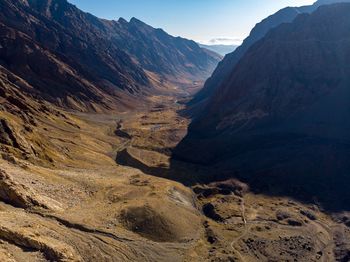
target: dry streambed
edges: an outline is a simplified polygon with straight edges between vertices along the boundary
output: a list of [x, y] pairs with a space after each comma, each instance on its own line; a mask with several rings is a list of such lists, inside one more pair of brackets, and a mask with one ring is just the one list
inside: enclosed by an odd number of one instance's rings
[[[43, 166], [26, 161], [17, 156], [1, 160], [0, 185], [0, 199], [3, 203], [0, 209], [0, 245], [1, 261], [179, 261], [183, 260], [191, 246], [202, 237], [201, 216], [194, 205], [192, 191], [176, 182], [147, 175], [135, 168], [117, 165], [114, 158], [116, 153], [132, 146], [148, 148], [148, 144], [142, 142], [142, 132], [150, 132], [141, 128], [133, 130], [139, 133], [137, 140], [131, 141], [132, 137], [116, 125], [116, 116], [100, 116], [90, 117], [70, 115], [76, 125], [68, 126], [64, 124], [54, 123], [46, 119], [42, 122], [41, 139], [47, 138], [58, 150], [52, 157], [54, 164]], [[150, 150], [152, 154], [158, 154], [165, 164], [167, 157]], [[137, 118], [141, 115], [136, 112], [133, 117]], [[160, 162], [156, 160], [153, 164], [157, 166]], [[157, 131], [151, 127], [151, 133]], [[151, 142], [155, 147], [160, 145]]]
[[[0, 159], [0, 201], [0, 261], [7, 261], [229, 261], [343, 261], [349, 256], [349, 232], [347, 214], [338, 214], [332, 218], [324, 213], [315, 205], [307, 205], [285, 198], [269, 197], [250, 193], [249, 186], [236, 180], [231, 180], [207, 184], [195, 183], [195, 179], [201, 176], [215, 175], [217, 171], [209, 170], [183, 163], [171, 163], [171, 150], [185, 135], [189, 120], [178, 115], [177, 111], [182, 106], [165, 97], [153, 97], [155, 104], [163, 103], [162, 107], [158, 106], [134, 113], [110, 115], [67, 115], [70, 124], [47, 118], [41, 122], [40, 136], [33, 138], [51, 141], [50, 147], [57, 151], [43, 151], [53, 162], [43, 165], [16, 157]], [[191, 189], [173, 180], [193, 181]]]

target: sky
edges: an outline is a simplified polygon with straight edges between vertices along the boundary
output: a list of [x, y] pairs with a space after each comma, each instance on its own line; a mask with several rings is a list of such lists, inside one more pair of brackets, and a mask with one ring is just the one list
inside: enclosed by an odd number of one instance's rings
[[249, 33], [254, 26], [258, 22], [282, 8], [288, 6], [298, 6], [312, 4], [316, 0], [97, 0], [67, 0], [85, 11], [102, 18], [116, 20], [122, 17], [129, 21], [133, 16], [156, 28], [162, 28], [171, 35], [184, 37], [201, 43], [210, 44], [239, 44]]

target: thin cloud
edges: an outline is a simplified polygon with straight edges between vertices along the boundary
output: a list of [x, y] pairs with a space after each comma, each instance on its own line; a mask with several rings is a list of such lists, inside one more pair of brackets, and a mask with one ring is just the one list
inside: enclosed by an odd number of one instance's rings
[[242, 43], [242, 39], [236, 38], [224, 37], [221, 37], [217, 38], [211, 39], [208, 41], [203, 41], [199, 42], [202, 44], [209, 45], [240, 45]]

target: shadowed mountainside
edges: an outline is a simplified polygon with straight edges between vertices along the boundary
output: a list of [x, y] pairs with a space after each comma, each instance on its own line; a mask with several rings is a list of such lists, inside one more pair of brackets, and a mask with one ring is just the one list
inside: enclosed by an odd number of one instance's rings
[[125, 108], [132, 107], [137, 97], [154, 92], [160, 82], [169, 81], [201, 81], [209, 75], [221, 58], [215, 54], [201, 48], [193, 42], [185, 39], [172, 37], [159, 29], [155, 29], [133, 18], [129, 23], [122, 19], [118, 21], [107, 21], [81, 11], [73, 5], [64, 0], [37, 0], [13, 1], [5, 0], [0, 2], [0, 31], [1, 35], [0, 50], [0, 64], [17, 75], [24, 79], [34, 87], [37, 96], [59, 105], [81, 110], [96, 110], [114, 107]]
[[[36, 262], [41, 261], [143, 261], [147, 262], [220, 261], [347, 261], [350, 253], [350, 213], [327, 214], [316, 201], [324, 202], [322, 196], [307, 203], [282, 195], [292, 192], [302, 198], [304, 191], [299, 190], [297, 177], [293, 186], [278, 187], [279, 178], [293, 180], [287, 176], [276, 176], [276, 184], [268, 175], [249, 180], [241, 173], [244, 182], [232, 178], [236, 173], [225, 163], [210, 167], [171, 160], [172, 150], [186, 134], [190, 119], [181, 115], [187, 100], [200, 86], [211, 60], [206, 59], [208, 54], [189, 41], [171, 37], [136, 20], [105, 21], [81, 12], [63, 0], [37, 1], [4, 1], [0, 2], [0, 149], [0, 261]], [[212, 108], [205, 111], [201, 122], [205, 136], [211, 133], [211, 125], [222, 121], [220, 117], [231, 116], [236, 95], [241, 95], [244, 112], [257, 108], [275, 114], [284, 115], [299, 89], [304, 89], [307, 94], [309, 83], [319, 79], [326, 84], [319, 85], [322, 90], [335, 88], [334, 78], [340, 79], [341, 72], [348, 76], [348, 68], [338, 68], [338, 61], [348, 61], [348, 41], [338, 41], [338, 35], [349, 31], [340, 12], [334, 23], [341, 25], [339, 31], [332, 30], [332, 20], [322, 15], [321, 27], [315, 26], [307, 16], [302, 18], [302, 25], [310, 25], [310, 32], [299, 24], [291, 29], [280, 29], [262, 44], [260, 55], [251, 54], [240, 71], [243, 87], [234, 81], [228, 85], [241, 92], [232, 94], [229, 89], [222, 90]], [[191, 157], [203, 157], [203, 161], [215, 150], [220, 150], [232, 142], [226, 132], [242, 130], [255, 139], [259, 146], [265, 146], [244, 124], [244, 115], [238, 117], [243, 122], [232, 126], [224, 126], [217, 134], [228, 141], [203, 140], [203, 148], [192, 147]], [[327, 112], [341, 113], [344, 103], [339, 99], [336, 107], [326, 106]], [[317, 123], [321, 130], [334, 131], [328, 119]], [[304, 78], [295, 80], [291, 71], [299, 76], [303, 66], [309, 66]], [[251, 68], [256, 75], [257, 86], [250, 88], [251, 80]], [[278, 92], [278, 83], [298, 90], [293, 92], [286, 88]], [[304, 115], [307, 126], [316, 109]], [[265, 61], [276, 61], [277, 71], [273, 68], [266, 66]], [[326, 198], [333, 186], [330, 180], [330, 188], [323, 187], [322, 192]], [[257, 92], [260, 82], [264, 85], [262, 93], [266, 90], [266, 97]], [[250, 146], [249, 142], [242, 140], [242, 150]], [[222, 115], [215, 116], [219, 101]], [[296, 80], [305, 82], [305, 86], [293, 85]], [[342, 195], [347, 186], [339, 185], [338, 189]], [[333, 42], [320, 37], [326, 32]], [[317, 88], [310, 84], [310, 97]], [[252, 124], [261, 130], [259, 124], [252, 118]], [[123, 110], [131, 106], [137, 106], [136, 110]], [[318, 65], [328, 72], [318, 72]], [[301, 176], [299, 181], [310, 182]], [[312, 166], [301, 163], [306, 169]], [[343, 92], [344, 102], [348, 96]], [[318, 56], [325, 60], [314, 60]], [[285, 118], [294, 126], [290, 118]]]
[[111, 41], [116, 43], [132, 57], [136, 59], [144, 69], [159, 74], [163, 77], [179, 81], [177, 78], [183, 77], [194, 81], [207, 78], [215, 68], [222, 57], [211, 51], [201, 48], [196, 42], [179, 37], [172, 37], [161, 29], [156, 29], [133, 17], [129, 23], [122, 18], [117, 22], [112, 21], [110, 25], [113, 33]]
[[200, 107], [204, 106], [205, 103], [215, 92], [227, 79], [232, 73], [232, 72], [239, 61], [249, 49], [252, 45], [262, 38], [272, 29], [284, 23], [291, 23], [300, 13], [310, 13], [316, 10], [320, 6], [334, 3], [345, 2], [349, 2], [349, 0], [319, 0], [312, 5], [299, 7], [287, 7], [270, 16], [263, 20], [254, 27], [247, 38], [244, 41], [235, 51], [225, 56], [213, 73], [211, 77], [207, 80], [202, 90], [198, 92], [198, 93], [191, 102], [191, 105], [196, 105]]
[[300, 15], [293, 23], [282, 25], [270, 31], [266, 36], [251, 47], [240, 61], [233, 72], [212, 98], [203, 112], [190, 126], [188, 135], [179, 145], [175, 151], [175, 158], [206, 165], [218, 165], [221, 170], [233, 170], [239, 173], [240, 177], [251, 184], [253, 189], [270, 194], [284, 194], [312, 201], [320, 201], [328, 209], [349, 209], [350, 196], [348, 171], [350, 167], [350, 128], [349, 119], [350, 109], [348, 99], [350, 92], [350, 68], [348, 62], [350, 58], [350, 22], [349, 18], [350, 4], [338, 4], [321, 7], [311, 15], [307, 14]]

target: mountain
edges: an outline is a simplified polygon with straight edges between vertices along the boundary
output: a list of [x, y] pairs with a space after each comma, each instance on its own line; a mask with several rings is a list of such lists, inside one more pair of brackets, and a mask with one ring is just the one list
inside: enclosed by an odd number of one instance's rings
[[329, 4], [343, 2], [350, 2], [349, 0], [320, 0], [309, 6], [295, 7], [287, 7], [270, 16], [263, 20], [254, 27], [247, 38], [243, 41], [242, 45], [237, 48], [234, 52], [227, 55], [225, 57], [219, 64], [215, 70], [212, 75], [206, 82], [203, 88], [195, 97], [190, 104], [195, 104], [199, 105], [203, 102], [205, 102], [226, 79], [232, 72], [239, 61], [251, 46], [263, 37], [264, 37], [269, 30], [283, 23], [289, 23], [293, 21], [299, 14], [304, 13], [310, 13], [316, 10], [319, 6]]
[[209, 45], [199, 44], [200, 47], [203, 48], [207, 49], [219, 54], [219, 55], [224, 56], [234, 51], [237, 47], [236, 45]]
[[350, 22], [349, 18], [350, 4], [337, 4], [321, 7], [311, 14], [301, 14], [291, 23], [285, 23], [272, 30], [247, 51], [233, 71], [211, 98], [199, 117], [193, 121], [189, 129], [189, 133], [175, 151], [176, 158], [197, 163], [218, 165], [223, 169], [234, 170], [261, 190], [265, 188], [270, 195], [274, 191], [272, 187], [280, 188], [281, 194], [290, 194], [298, 198], [317, 199], [329, 208], [350, 208], [349, 179], [348, 171], [350, 167], [350, 105], [348, 99], [350, 95]]
[[292, 23], [278, 26], [249, 48], [236, 67], [191, 126], [187, 138], [178, 146], [175, 156], [201, 165], [175, 160], [171, 152], [187, 133], [190, 119], [183, 115], [187, 99], [201, 83], [217, 56], [213, 52], [201, 49], [192, 41], [172, 37], [137, 20], [106, 21], [82, 12], [64, 0], [28, 1], [1, 0], [0, 5], [0, 261], [56, 261], [60, 262], [101, 261], [173, 261], [350, 261], [349, 163], [349, 136], [350, 32], [349, 5], [343, 5], [321, 8], [311, 15], [301, 15]]
[[59, 105], [81, 110], [99, 110], [100, 108], [129, 107], [136, 103], [128, 101], [152, 92], [164, 81], [193, 81], [204, 80], [213, 70], [221, 57], [201, 48], [195, 42], [177, 37], [172, 37], [160, 29], [155, 29], [134, 18], [129, 22], [122, 19], [118, 21], [108, 21], [83, 12], [64, 0], [17, 0], [13, 1], [3, 0], [0, 4], [0, 64], [7, 69], [25, 80], [34, 87], [36, 96]]
[[111, 41], [115, 42], [132, 57], [137, 60], [144, 69], [161, 75], [170, 78], [177, 78], [184, 77], [192, 80], [205, 79], [214, 69], [221, 57], [201, 48], [193, 41], [187, 40], [180, 37], [173, 37], [169, 35], [161, 29], [155, 29], [139, 20], [133, 17], [129, 23], [122, 19], [119, 20], [118, 23], [112, 22], [113, 34]]

